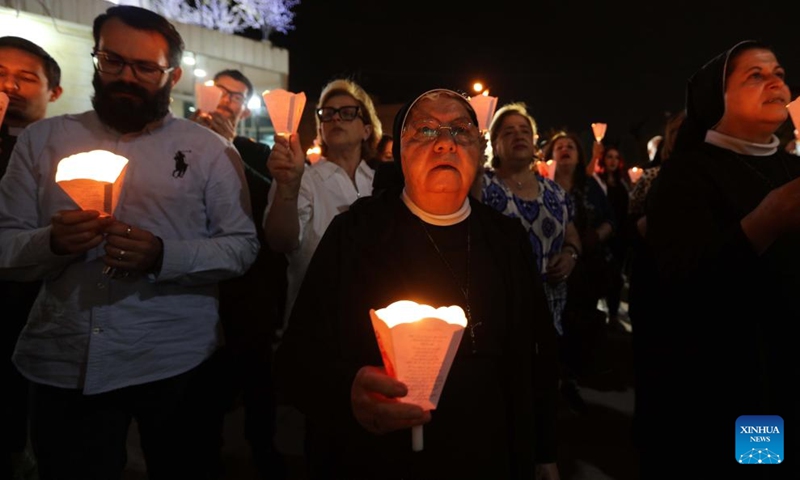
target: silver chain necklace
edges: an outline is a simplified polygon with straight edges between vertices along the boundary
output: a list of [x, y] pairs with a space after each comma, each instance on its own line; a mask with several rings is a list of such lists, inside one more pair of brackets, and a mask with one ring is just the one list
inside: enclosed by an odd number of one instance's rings
[[427, 237], [441, 261], [442, 261], [450, 273], [463, 296], [465, 300], [465, 312], [468, 322], [472, 349], [472, 353], [477, 353], [477, 349], [475, 332], [475, 328], [482, 325], [482, 322], [473, 323], [469, 298], [470, 282], [471, 235], [470, 221], [471, 217], [467, 217], [467, 241], [466, 264], [466, 277], [465, 284], [462, 285], [454, 270], [443, 254], [430, 233], [425, 223], [422, 219], [418, 219]]

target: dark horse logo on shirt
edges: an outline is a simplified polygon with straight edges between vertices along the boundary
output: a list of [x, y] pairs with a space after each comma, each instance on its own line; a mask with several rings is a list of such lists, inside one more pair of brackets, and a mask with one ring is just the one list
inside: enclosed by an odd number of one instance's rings
[[174, 156], [175, 164], [175, 168], [171, 175], [175, 178], [182, 178], [187, 170], [188, 166], [184, 152], [179, 150]]

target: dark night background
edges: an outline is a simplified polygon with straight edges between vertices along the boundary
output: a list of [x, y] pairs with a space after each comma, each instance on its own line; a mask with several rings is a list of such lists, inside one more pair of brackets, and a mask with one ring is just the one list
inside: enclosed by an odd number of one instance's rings
[[708, 60], [742, 39], [755, 38], [772, 45], [779, 54], [795, 96], [800, 92], [800, 1], [719, 1], [624, 2], [491, 0], [482, 8], [455, 1], [303, 0], [295, 9], [294, 31], [269, 36], [273, 43], [289, 50], [289, 91], [305, 91], [310, 103], [315, 102], [323, 85], [332, 78], [346, 76], [358, 81], [380, 104], [402, 104], [429, 88], [446, 87], [471, 93], [472, 81], [480, 80], [498, 100], [498, 106], [513, 101], [525, 101], [543, 133], [552, 129], [569, 128], [589, 137], [591, 122], [608, 122], [607, 139], [627, 146], [629, 163], [640, 163], [644, 143], [661, 128], [665, 115], [683, 108], [685, 83], [688, 77]]

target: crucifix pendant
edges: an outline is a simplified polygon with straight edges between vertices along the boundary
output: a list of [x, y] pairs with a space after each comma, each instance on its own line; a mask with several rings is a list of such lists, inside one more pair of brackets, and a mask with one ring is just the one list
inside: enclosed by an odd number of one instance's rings
[[480, 322], [474, 323], [472, 318], [470, 305], [468, 303], [466, 306], [466, 316], [468, 321], [469, 331], [472, 349], [472, 354], [477, 353], [477, 347], [476, 340], [475, 329], [483, 324]]

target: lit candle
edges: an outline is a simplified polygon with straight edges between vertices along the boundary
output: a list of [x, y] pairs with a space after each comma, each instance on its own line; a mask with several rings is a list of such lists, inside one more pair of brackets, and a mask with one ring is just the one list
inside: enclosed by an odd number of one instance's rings
[[75, 154], [59, 161], [55, 178], [57, 184], [84, 210], [96, 210], [111, 215], [115, 209], [124, 178], [128, 159], [103, 149]]
[[222, 96], [222, 90], [216, 86], [212, 80], [210, 80], [203, 83], [197, 83], [195, 86], [196, 108], [202, 112], [200, 113], [209, 114], [217, 109], [217, 107]]
[[787, 105], [788, 110], [792, 119], [795, 130], [795, 134], [797, 139], [797, 131], [800, 131], [800, 96]]
[[643, 174], [643, 169], [634, 166], [634, 167], [628, 169], [628, 173], [632, 183], [636, 183], [641, 177]]
[[307, 150], [306, 156], [310, 163], [313, 164], [317, 162], [321, 157], [321, 147], [317, 143], [315, 139], [314, 145]]
[[547, 177], [552, 180], [554, 180], [556, 168], [556, 162], [552, 159], [546, 160]]
[[591, 125], [593, 132], [593, 134], [597, 142], [600, 143], [604, 137], [607, 129], [607, 124], [603, 123], [592, 123]]
[[294, 93], [281, 89], [263, 91], [262, 95], [268, 114], [277, 134], [287, 136], [296, 133], [301, 119], [303, 110], [306, 102], [306, 97], [304, 93]]
[[476, 114], [479, 124], [478, 126], [481, 132], [487, 132], [493, 116], [496, 110], [497, 102], [497, 97], [489, 96], [487, 91], [485, 94], [469, 97], [470, 103]]
[[[421, 406], [425, 411], [435, 409], [467, 323], [467, 319], [461, 307], [455, 306], [436, 308], [406, 300], [401, 300], [379, 310], [370, 310], [371, 319], [387, 374], [404, 383], [408, 389], [408, 394], [398, 401]], [[412, 449], [419, 452], [423, 449], [422, 425], [412, 427]]]

